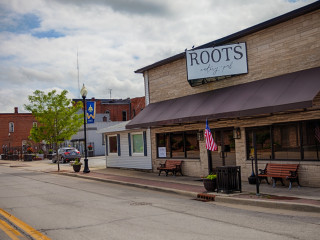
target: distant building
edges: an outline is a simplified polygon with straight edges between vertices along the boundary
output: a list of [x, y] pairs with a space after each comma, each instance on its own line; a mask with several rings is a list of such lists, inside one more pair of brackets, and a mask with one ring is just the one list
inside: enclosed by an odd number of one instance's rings
[[[96, 102], [96, 115], [95, 124], [87, 124], [87, 145], [93, 145], [92, 155], [104, 155], [105, 153], [104, 143], [102, 135], [97, 133], [97, 130], [108, 127], [123, 121], [127, 121], [133, 119], [145, 106], [145, 97], [139, 97], [131, 99], [130, 98], [124, 99], [90, 99]], [[16, 106], [13, 113], [0, 113], [0, 153], [2, 154], [10, 147], [20, 148], [23, 149], [30, 144], [28, 138], [33, 125], [38, 124], [31, 113], [18, 113], [18, 109]], [[82, 127], [77, 134], [72, 137], [71, 141], [67, 141], [65, 145], [75, 146], [83, 152], [83, 144], [84, 142], [83, 131]], [[82, 99], [72, 99], [75, 101], [82, 101]]]
[[[97, 156], [105, 154], [105, 146], [104, 137], [102, 133], [98, 133], [97, 131], [114, 125], [124, 121], [128, 121], [132, 119], [137, 115], [144, 109], [145, 105], [145, 97], [138, 97], [130, 99], [131, 98], [123, 99], [97, 99], [93, 98], [87, 101], [96, 101], [96, 109], [95, 124], [87, 124], [87, 146], [92, 145], [92, 151], [89, 151], [89, 156]], [[73, 136], [70, 142], [69, 141], [64, 144], [68, 145], [73, 146], [79, 149], [83, 154], [84, 150], [84, 137], [83, 128], [81, 128], [77, 134]], [[76, 102], [82, 101], [82, 99], [72, 99]]]
[[27, 145], [28, 138], [31, 129], [33, 125], [37, 123], [31, 113], [18, 113], [18, 107], [14, 107], [14, 113], [0, 113], [0, 141], [1, 153], [3, 153], [4, 149], [11, 147], [22, 147]]

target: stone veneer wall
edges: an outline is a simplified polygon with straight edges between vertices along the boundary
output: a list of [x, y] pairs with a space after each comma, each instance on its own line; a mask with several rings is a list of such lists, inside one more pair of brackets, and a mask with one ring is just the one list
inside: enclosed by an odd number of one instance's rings
[[[215, 128], [234, 127], [240, 127], [241, 131], [241, 139], [235, 139], [236, 164], [241, 167], [242, 180], [247, 182], [247, 178], [251, 173], [251, 161], [247, 161], [246, 150], [245, 128], [255, 126], [263, 126], [275, 123], [281, 123], [291, 121], [301, 121], [306, 119], [310, 120], [315, 119], [320, 119], [320, 110], [316, 108], [312, 108], [308, 110], [310, 111], [287, 113], [260, 117], [239, 119], [235, 120], [222, 120], [209, 122], [211, 129]], [[184, 161], [182, 166], [183, 170], [183, 174], [190, 176], [200, 177], [208, 174], [208, 163], [207, 152], [205, 146], [205, 141], [200, 141], [200, 159], [180, 159]], [[299, 170], [300, 182], [302, 186], [309, 186], [320, 187], [320, 162], [314, 161], [301, 161]], [[204, 130], [205, 126], [205, 123], [201, 123], [197, 124], [194, 124], [172, 127], [155, 128], [151, 130], [152, 152], [152, 161], [153, 169], [157, 169], [160, 163], [164, 163], [165, 159], [157, 159], [156, 138], [156, 133], [181, 131], [196, 130]], [[268, 161], [258, 161], [259, 169], [263, 169]], [[299, 161], [283, 161], [286, 163], [296, 163]], [[273, 161], [281, 164], [281, 160], [277, 161]]]

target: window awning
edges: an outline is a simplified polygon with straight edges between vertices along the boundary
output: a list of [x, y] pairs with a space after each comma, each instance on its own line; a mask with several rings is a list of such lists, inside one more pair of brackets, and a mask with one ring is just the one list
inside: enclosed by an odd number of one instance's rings
[[138, 128], [145, 128], [153, 126], [162, 126], [190, 122], [203, 121], [207, 118], [211, 120], [223, 118], [232, 118], [252, 116], [286, 111], [291, 110], [312, 107], [312, 102], [320, 90], [320, 67], [310, 69], [243, 84], [201, 93], [164, 101], [150, 104], [132, 120], [126, 126], [127, 129]]

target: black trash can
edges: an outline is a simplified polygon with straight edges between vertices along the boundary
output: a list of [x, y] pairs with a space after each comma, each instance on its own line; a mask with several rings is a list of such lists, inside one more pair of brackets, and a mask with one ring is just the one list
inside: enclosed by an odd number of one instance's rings
[[242, 191], [241, 182], [241, 167], [239, 166], [223, 166], [221, 167], [217, 167], [217, 192], [223, 192], [228, 194], [229, 193], [236, 191]]

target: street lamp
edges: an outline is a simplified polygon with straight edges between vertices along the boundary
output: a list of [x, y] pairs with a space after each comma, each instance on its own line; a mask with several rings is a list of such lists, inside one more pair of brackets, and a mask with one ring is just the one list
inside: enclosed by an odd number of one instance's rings
[[10, 137], [11, 135], [9, 131], [8, 135], [9, 141], [9, 151], [10, 149]]
[[84, 147], [85, 155], [84, 164], [84, 168], [83, 173], [89, 173], [90, 171], [88, 166], [87, 151], [87, 147], [86, 130], [86, 113], [85, 115], [86, 109], [86, 103], [85, 99], [87, 95], [87, 91], [88, 92], [84, 85], [84, 83], [80, 93], [83, 99], [83, 103], [84, 119]]

